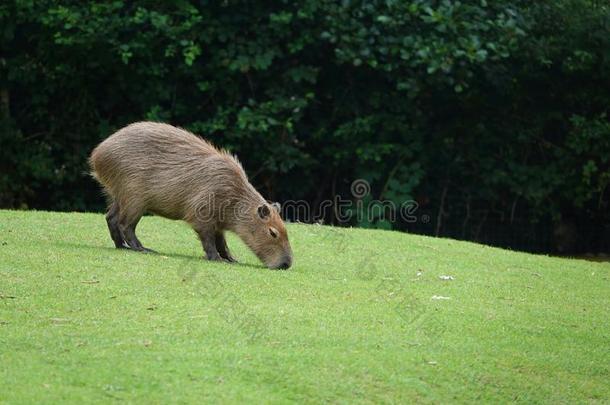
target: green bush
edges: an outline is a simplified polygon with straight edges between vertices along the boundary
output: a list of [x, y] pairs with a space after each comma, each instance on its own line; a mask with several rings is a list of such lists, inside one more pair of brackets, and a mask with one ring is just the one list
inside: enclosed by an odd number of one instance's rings
[[[337, 194], [350, 198], [350, 181], [359, 178], [367, 179], [373, 188], [368, 200], [417, 201], [420, 214], [431, 219], [414, 223], [360, 222], [360, 226], [385, 227], [467, 238], [533, 250], [550, 250], [551, 227], [569, 222], [588, 234], [587, 249], [610, 248], [600, 243], [609, 222], [610, 142], [610, 7], [604, 2], [585, 0], [500, 1], [350, 1], [256, 2], [227, 0], [204, 5], [187, 1], [158, 4], [142, 1], [123, 2], [17, 1], [0, 5], [0, 88], [8, 101], [3, 106], [0, 159], [0, 205], [68, 210], [103, 209], [103, 199], [86, 174], [86, 157], [95, 144], [124, 124], [143, 119], [164, 121], [183, 126], [239, 154], [256, 186], [271, 200], [303, 199], [313, 204]], [[503, 234], [542, 232], [521, 244]]]

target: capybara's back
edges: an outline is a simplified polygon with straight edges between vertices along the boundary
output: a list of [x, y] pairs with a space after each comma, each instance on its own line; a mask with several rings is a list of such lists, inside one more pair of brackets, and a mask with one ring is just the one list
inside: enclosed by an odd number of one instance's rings
[[146, 251], [135, 235], [135, 227], [144, 213], [149, 212], [172, 219], [183, 219], [191, 224], [202, 240], [208, 258], [216, 260], [220, 258], [231, 260], [222, 234], [224, 230], [235, 231], [269, 267], [285, 267], [291, 263], [292, 255], [283, 223], [279, 216], [250, 184], [240, 163], [229, 153], [219, 150], [203, 139], [185, 130], [161, 123], [139, 122], [130, 125], [116, 132], [95, 148], [90, 157], [91, 174], [102, 184], [110, 200], [109, 211], [107, 217], [109, 230], [116, 246]]
[[189, 207], [203, 194], [208, 195], [218, 187], [223, 187], [218, 182], [221, 178], [222, 172], [231, 171], [237, 179], [230, 181], [247, 181], [240, 164], [230, 155], [218, 151], [209, 143], [187, 131], [166, 124], [146, 122], [132, 124], [118, 131], [104, 141], [92, 152], [90, 160], [94, 175], [103, 185], [106, 191], [113, 200], [118, 200], [121, 205], [142, 209], [173, 219], [189, 219], [195, 212], [189, 212]]

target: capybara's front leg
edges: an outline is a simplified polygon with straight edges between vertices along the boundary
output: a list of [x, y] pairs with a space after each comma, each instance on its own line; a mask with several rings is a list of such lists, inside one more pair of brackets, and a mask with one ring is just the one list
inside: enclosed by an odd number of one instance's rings
[[229, 250], [223, 233], [221, 232], [216, 232], [215, 238], [216, 240], [216, 246], [219, 253], [222, 258], [231, 263], [236, 263], [237, 261], [236, 259], [232, 257]]
[[216, 243], [215, 232], [211, 229], [205, 228], [203, 229], [196, 230], [201, 241], [204, 250], [206, 255], [206, 259], [214, 261], [218, 261], [223, 260], [219, 253], [217, 249]]

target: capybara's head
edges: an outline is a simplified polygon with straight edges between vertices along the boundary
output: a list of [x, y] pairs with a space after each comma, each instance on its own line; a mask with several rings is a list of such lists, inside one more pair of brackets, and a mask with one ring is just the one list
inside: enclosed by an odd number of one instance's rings
[[249, 209], [246, 215], [248, 216], [248, 227], [240, 227], [242, 232], [238, 232], [243, 240], [264, 264], [271, 269], [288, 269], [292, 264], [293, 256], [285, 225], [279, 213], [279, 208], [274, 204], [261, 204], [253, 209]]

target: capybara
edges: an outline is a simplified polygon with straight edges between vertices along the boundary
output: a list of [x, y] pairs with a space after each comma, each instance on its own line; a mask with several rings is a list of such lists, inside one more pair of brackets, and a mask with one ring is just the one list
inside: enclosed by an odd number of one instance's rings
[[229, 231], [236, 233], [267, 267], [274, 269], [287, 269], [292, 265], [293, 256], [286, 229], [275, 204], [269, 204], [250, 183], [241, 164], [236, 157], [224, 150], [219, 150], [205, 140], [183, 129], [160, 123], [148, 122], [138, 122], [124, 127], [99, 144], [93, 151], [89, 159], [93, 177], [99, 181], [109, 198], [109, 208], [106, 218], [111, 237], [117, 248], [126, 248], [138, 251], [151, 251], [142, 246], [135, 233], [136, 226], [144, 213], [149, 212], [166, 218], [183, 220], [191, 225], [200, 238], [207, 259], [234, 262], [226, 243], [224, 232]]

